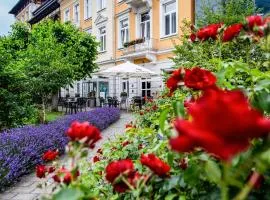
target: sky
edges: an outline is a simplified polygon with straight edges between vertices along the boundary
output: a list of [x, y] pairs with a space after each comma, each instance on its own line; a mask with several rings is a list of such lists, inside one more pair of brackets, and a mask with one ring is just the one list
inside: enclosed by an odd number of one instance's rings
[[[7, 34], [10, 29], [10, 25], [14, 23], [15, 19], [13, 15], [8, 14], [8, 13], [11, 9], [18, 1], [19, 0], [0, 0], [0, 36], [3, 35]], [[270, 9], [270, 0], [256, 0], [256, 2], [261, 3], [265, 6], [266, 6], [269, 12]]]
[[7, 34], [10, 29], [10, 26], [15, 20], [14, 16], [7, 13], [11, 10], [11, 9], [17, 2], [19, 0], [0, 0], [0, 35], [2, 35]]

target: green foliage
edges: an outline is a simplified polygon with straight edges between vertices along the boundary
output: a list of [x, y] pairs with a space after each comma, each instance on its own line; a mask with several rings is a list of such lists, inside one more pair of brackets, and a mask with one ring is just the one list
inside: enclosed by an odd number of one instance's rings
[[45, 111], [45, 104], [52, 94], [56, 93], [60, 88], [70, 84], [75, 80], [79, 80], [88, 76], [98, 67], [95, 63], [97, 52], [97, 48], [98, 44], [92, 36], [79, 30], [74, 26], [70, 24], [64, 24], [49, 20], [45, 20], [33, 26], [31, 30], [27, 24], [17, 23], [13, 25], [10, 35], [0, 38], [0, 68], [1, 78], [0, 82], [1, 110], [1, 114], [0, 129], [20, 125], [34, 117], [33, 107], [34, 103], [43, 103], [43, 108]]
[[246, 16], [252, 15], [257, 12], [259, 12], [259, 11], [256, 7], [254, 0], [220, 0], [216, 1], [210, 0], [202, 0], [202, 2], [199, 8], [199, 12], [197, 14], [196, 18], [196, 22], [199, 27], [204, 26], [208, 24], [223, 22], [223, 23], [228, 25], [236, 23], [243, 21]]

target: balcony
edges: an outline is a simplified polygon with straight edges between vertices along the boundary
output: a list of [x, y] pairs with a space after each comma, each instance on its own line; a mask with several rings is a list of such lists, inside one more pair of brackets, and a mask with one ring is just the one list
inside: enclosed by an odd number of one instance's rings
[[142, 38], [141, 39], [137, 39], [130, 42], [124, 44], [123, 54], [122, 58], [131, 59], [131, 60], [137, 58], [146, 58], [152, 61], [155, 61], [156, 59], [157, 45], [157, 39], [152, 38], [148, 39]]
[[37, 23], [49, 15], [51, 15], [53, 19], [55, 19], [59, 18], [59, 11], [60, 3], [59, 5], [58, 0], [45, 0], [47, 1], [43, 1], [43, 3], [34, 11], [33, 12], [33, 16], [29, 21], [30, 24], [33, 24]]
[[126, 4], [128, 4], [131, 9], [132, 7], [132, 9], [135, 13], [138, 9], [138, 8], [146, 6], [146, 7], [151, 8], [152, 6], [152, 0], [125, 0]]

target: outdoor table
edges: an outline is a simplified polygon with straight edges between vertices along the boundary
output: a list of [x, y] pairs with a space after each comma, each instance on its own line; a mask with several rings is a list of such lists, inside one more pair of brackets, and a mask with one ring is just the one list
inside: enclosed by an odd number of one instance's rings
[[68, 99], [66, 102], [67, 107], [66, 108], [66, 114], [73, 114], [73, 109], [75, 114], [77, 113], [77, 100], [72, 100]]

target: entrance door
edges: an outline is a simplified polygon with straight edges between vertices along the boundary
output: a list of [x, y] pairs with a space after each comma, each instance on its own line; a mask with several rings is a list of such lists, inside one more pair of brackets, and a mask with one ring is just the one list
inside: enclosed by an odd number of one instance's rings
[[124, 92], [127, 93], [128, 97], [129, 95], [129, 80], [122, 80], [122, 91], [120, 92]]
[[102, 82], [104, 81], [100, 82], [99, 83], [99, 92], [101, 98], [102, 96], [105, 100], [107, 96], [109, 91], [109, 83], [107, 82]]

